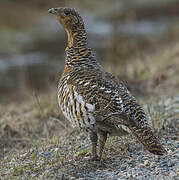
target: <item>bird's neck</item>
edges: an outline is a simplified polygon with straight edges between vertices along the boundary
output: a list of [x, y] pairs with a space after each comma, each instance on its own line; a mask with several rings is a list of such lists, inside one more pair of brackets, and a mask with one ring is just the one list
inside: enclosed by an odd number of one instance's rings
[[86, 47], [88, 43], [87, 42], [87, 38], [85, 29], [78, 29], [74, 30], [67, 30], [68, 40], [68, 47], [71, 48], [73, 47], [76, 48]]
[[80, 66], [87, 67], [98, 66], [98, 64], [96, 60], [96, 58], [92, 51], [88, 46], [87, 40], [86, 33], [84, 29], [80, 29], [82, 30], [71, 31], [67, 31], [68, 37], [68, 45], [66, 49], [66, 59], [65, 66], [68, 67], [82, 67]]

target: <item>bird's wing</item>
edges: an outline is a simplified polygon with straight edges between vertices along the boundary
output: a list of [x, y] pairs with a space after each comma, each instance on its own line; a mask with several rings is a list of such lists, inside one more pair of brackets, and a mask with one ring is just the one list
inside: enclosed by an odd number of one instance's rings
[[[102, 121], [108, 119], [113, 119], [113, 121], [118, 117], [124, 120], [123, 124], [127, 125], [132, 123], [143, 124], [147, 124], [145, 113], [135, 99], [128, 90], [122, 82], [117, 78], [111, 74], [103, 71], [100, 69], [98, 70], [94, 69], [80, 69], [79, 72], [75, 72], [74, 74], [71, 74], [68, 84], [70, 84], [74, 87], [76, 94], [80, 95], [84, 99], [85, 103], [87, 103], [95, 106], [94, 112], [95, 120], [98, 121]], [[129, 120], [132, 121], [133, 122], [129, 122]]]
[[133, 124], [141, 126], [148, 126], [148, 124], [147, 120], [146, 115], [143, 109], [139, 104], [135, 98], [126, 87], [122, 81], [120, 79], [113, 75], [107, 72], [105, 72], [105, 76], [108, 81], [112, 82], [112, 83], [118, 90], [119, 97], [121, 98], [123, 109], [123, 114], [125, 114], [128, 118], [130, 120], [130, 124]]

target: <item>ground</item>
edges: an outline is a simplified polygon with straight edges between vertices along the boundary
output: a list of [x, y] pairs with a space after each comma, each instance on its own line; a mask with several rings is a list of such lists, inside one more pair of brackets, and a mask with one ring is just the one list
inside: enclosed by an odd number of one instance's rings
[[[90, 160], [91, 144], [86, 134], [75, 129], [71, 129], [69, 125], [65, 123], [59, 125], [59, 133], [50, 137], [42, 138], [35, 137], [23, 138], [11, 129], [7, 130], [8, 136], [12, 146], [9, 152], [4, 152], [0, 166], [1, 179], [79, 179], [77, 178], [86, 179], [129, 179], [133, 178], [140, 179], [176, 179], [179, 174], [178, 167], [178, 162], [179, 155], [178, 151], [179, 145], [177, 121], [179, 117], [179, 95], [174, 97], [150, 104], [144, 106], [145, 110], [148, 114], [149, 120], [152, 124], [162, 143], [168, 151], [168, 154], [164, 156], [158, 156], [150, 154], [132, 135], [120, 138], [118, 137], [110, 137], [107, 142], [105, 149], [105, 152], [102, 163]], [[58, 123], [58, 117], [50, 117], [48, 121], [53, 121], [53, 119], [57, 121], [56, 127]], [[16, 147], [17, 144], [23, 144], [27, 144], [25, 148]], [[48, 123], [47, 123], [47, 129], [54, 127]], [[30, 112], [23, 112], [25, 117]], [[4, 131], [9, 128], [5, 127]], [[24, 141], [19, 143], [18, 141]]]

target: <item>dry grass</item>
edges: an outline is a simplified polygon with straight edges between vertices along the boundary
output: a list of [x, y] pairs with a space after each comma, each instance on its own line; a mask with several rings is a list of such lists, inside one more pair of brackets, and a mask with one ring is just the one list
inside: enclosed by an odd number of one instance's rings
[[20, 104], [3, 105], [0, 106], [1, 111], [0, 112], [1, 117], [0, 124], [1, 124], [0, 129], [0, 148], [1, 150], [0, 157], [10, 153], [16, 149], [28, 147], [35, 143], [36, 139], [38, 141], [39, 139], [48, 138], [53, 135], [57, 134], [59, 135], [63, 133], [67, 128], [68, 124], [65, 123], [62, 115], [61, 117], [58, 107], [56, 97], [56, 93], [51, 91], [50, 95], [33, 96], [28, 102], [24, 102]]

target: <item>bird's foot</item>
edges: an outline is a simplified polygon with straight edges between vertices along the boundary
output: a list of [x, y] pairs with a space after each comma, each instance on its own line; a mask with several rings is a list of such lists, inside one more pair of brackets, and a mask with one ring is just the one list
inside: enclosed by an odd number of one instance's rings
[[100, 158], [96, 155], [94, 156], [92, 156], [91, 161], [100, 161]]

